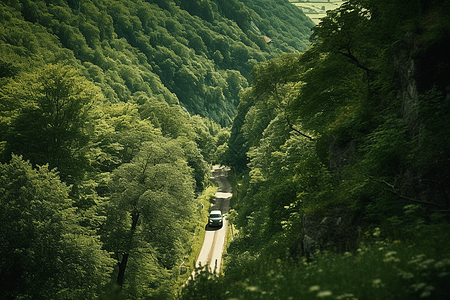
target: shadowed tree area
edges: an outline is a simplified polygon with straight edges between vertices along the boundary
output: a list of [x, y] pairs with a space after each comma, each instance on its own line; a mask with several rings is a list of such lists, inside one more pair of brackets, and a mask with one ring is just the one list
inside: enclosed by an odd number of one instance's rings
[[73, 201], [69, 197], [69, 189], [53, 171], [49, 171], [48, 166], [43, 166], [33, 169], [30, 163], [17, 156], [13, 156], [10, 164], [0, 164], [0, 218], [3, 225], [0, 230], [0, 236], [2, 240], [0, 251], [3, 257], [0, 266], [2, 274], [8, 274], [1, 280], [2, 299], [95, 299], [102, 291], [104, 286], [108, 283], [112, 269], [112, 261], [108, 252], [104, 250], [95, 230], [80, 226], [80, 217], [73, 206]]

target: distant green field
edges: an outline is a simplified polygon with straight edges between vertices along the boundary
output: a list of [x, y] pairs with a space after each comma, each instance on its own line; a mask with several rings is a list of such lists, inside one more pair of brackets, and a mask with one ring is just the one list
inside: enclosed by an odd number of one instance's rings
[[308, 1], [308, 2], [296, 0], [289, 0], [292, 4], [302, 9], [305, 14], [310, 17], [317, 25], [322, 17], [326, 16], [326, 11], [335, 9], [339, 7], [344, 1], [338, 0], [331, 0], [329, 3], [328, 0], [316, 1]]

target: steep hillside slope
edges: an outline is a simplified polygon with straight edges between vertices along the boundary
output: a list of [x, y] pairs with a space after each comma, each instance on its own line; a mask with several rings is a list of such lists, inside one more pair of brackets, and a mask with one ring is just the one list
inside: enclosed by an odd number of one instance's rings
[[[249, 85], [251, 69], [255, 64], [277, 56], [282, 52], [305, 51], [309, 45], [308, 40], [313, 23], [300, 11], [286, 1], [222, 1], [126, 0], [81, 1], [77, 0], [7, 0], [2, 2], [0, 13], [1, 34], [0, 45], [2, 76], [14, 75], [11, 70], [18, 71], [39, 66], [43, 64], [65, 61], [82, 69], [86, 77], [100, 86], [105, 96], [112, 102], [133, 101], [141, 105], [146, 102], [164, 100], [171, 104], [179, 104], [191, 113], [211, 118], [222, 125], [229, 125], [236, 112], [239, 92]], [[269, 35], [273, 42], [267, 45], [263, 35]]]

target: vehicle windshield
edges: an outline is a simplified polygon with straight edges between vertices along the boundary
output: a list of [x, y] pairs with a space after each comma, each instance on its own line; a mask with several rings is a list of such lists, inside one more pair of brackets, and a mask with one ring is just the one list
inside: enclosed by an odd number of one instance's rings
[[222, 216], [219, 214], [210, 214], [210, 218], [219, 218]]

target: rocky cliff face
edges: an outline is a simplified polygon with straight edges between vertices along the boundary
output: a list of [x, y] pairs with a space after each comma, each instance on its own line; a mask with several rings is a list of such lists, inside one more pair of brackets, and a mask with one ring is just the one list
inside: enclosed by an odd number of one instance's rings
[[408, 128], [411, 137], [418, 135], [419, 131], [418, 117], [416, 107], [419, 101], [419, 95], [416, 77], [417, 73], [417, 62], [412, 58], [411, 53], [417, 50], [414, 41], [414, 36], [412, 33], [408, 33], [399, 41], [393, 45], [394, 61], [394, 68], [398, 78], [400, 86], [399, 88], [397, 97], [402, 100], [402, 113], [405, 124]]
[[[291, 249], [291, 253], [299, 254], [308, 257], [312, 256], [316, 251], [329, 250], [339, 252], [343, 252], [356, 249], [358, 241], [358, 232], [357, 225], [353, 223], [354, 218], [354, 214], [350, 208], [341, 205], [341, 206], [330, 207], [320, 214], [312, 215], [305, 215], [302, 220], [302, 229], [298, 239]], [[417, 81], [418, 63], [412, 55], [417, 49], [415, 41], [415, 37], [412, 33], [408, 33], [400, 40], [392, 46], [393, 54], [393, 61], [395, 73], [398, 80], [398, 87], [397, 96], [401, 103], [401, 114], [408, 131], [411, 140], [419, 134], [420, 127], [417, 110], [417, 106], [419, 102], [419, 90]], [[333, 139], [331, 139], [329, 149], [329, 169], [337, 175], [348, 165], [352, 163], [351, 157], [357, 150], [357, 146], [353, 140], [346, 141], [345, 143], [338, 143]], [[415, 177], [410, 170], [407, 170], [402, 179], [402, 189], [408, 187], [412, 188], [411, 184], [415, 182]]]
[[292, 256], [302, 255], [308, 258], [312, 257], [317, 251], [330, 250], [340, 253], [357, 249], [357, 228], [353, 223], [353, 212], [347, 207], [340, 205], [338, 206], [330, 207], [321, 214], [311, 215], [305, 215], [302, 219], [302, 229], [299, 237], [291, 247], [290, 252]]
[[424, 204], [426, 208], [442, 210], [448, 209], [450, 204], [449, 193], [449, 186], [450, 174], [448, 170], [448, 156], [447, 152], [449, 140], [446, 135], [450, 126], [448, 121], [446, 121], [450, 107], [450, 95], [448, 87], [449, 83], [449, 62], [448, 55], [444, 53], [450, 45], [448, 38], [430, 39], [430, 36], [407, 33], [403, 38], [393, 45], [393, 55], [394, 67], [398, 80], [398, 97], [401, 101], [402, 105], [401, 111], [404, 122], [408, 130], [409, 137], [420, 156], [421, 161], [417, 166], [411, 165], [406, 168], [397, 183], [397, 193], [412, 202]]
[[[403, 140], [396, 147], [404, 147], [389, 154], [389, 141], [385, 143], [387, 154], [381, 147], [377, 157], [382, 158], [384, 154], [389, 155], [398, 163], [389, 182], [380, 181], [380, 188], [386, 192], [391, 192], [392, 198], [399, 200], [391, 205], [401, 206], [405, 203], [420, 203], [427, 212], [448, 212], [450, 205], [450, 156], [448, 151], [450, 143], [450, 122], [448, 117], [450, 111], [450, 59], [447, 53], [450, 46], [450, 38], [448, 18], [444, 18], [443, 10], [439, 9], [422, 18], [431, 22], [422, 24], [423, 29], [409, 32], [391, 46], [391, 65], [384, 70], [385, 74], [395, 74], [393, 86], [398, 102], [381, 103], [379, 114], [384, 113], [383, 108], [388, 108], [397, 113], [392, 118], [400, 118], [405, 126], [407, 135], [399, 135]], [[319, 250], [327, 249], [342, 252], [356, 248], [358, 236], [354, 214], [349, 207], [328, 207], [315, 215], [305, 215], [302, 220], [302, 228], [295, 243], [291, 247], [291, 254], [299, 254], [309, 257]], [[358, 142], [349, 135], [348, 139], [331, 139], [329, 145], [329, 169], [337, 177], [346, 177], [340, 172], [366, 154], [358, 150]], [[380, 132], [384, 128], [378, 123], [381, 119], [373, 123]], [[381, 209], [389, 209], [390, 202], [385, 204], [380, 204]], [[357, 132], [363, 136], [376, 128], [368, 128], [366, 132]], [[390, 166], [379, 164], [379, 168]], [[388, 135], [392, 133], [387, 131], [382, 134]], [[381, 96], [384, 91], [379, 91]], [[403, 130], [401, 125], [398, 130]], [[375, 139], [372, 143], [379, 142]]]

